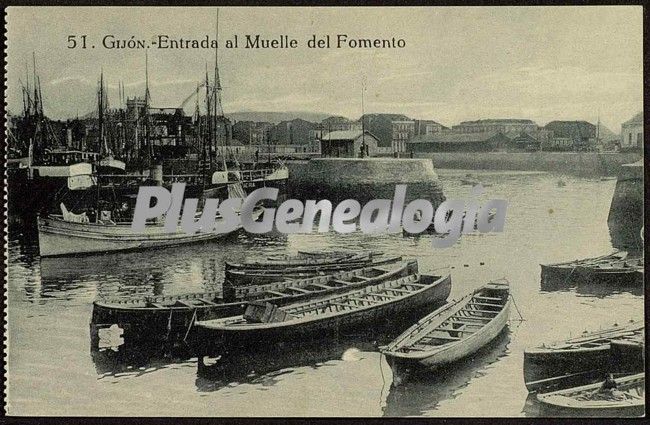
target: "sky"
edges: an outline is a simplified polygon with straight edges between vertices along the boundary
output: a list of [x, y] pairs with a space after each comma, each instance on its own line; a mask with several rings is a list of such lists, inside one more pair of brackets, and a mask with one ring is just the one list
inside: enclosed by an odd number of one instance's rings
[[[219, 7], [219, 67], [223, 88], [224, 113], [244, 111], [309, 111], [358, 118], [362, 111], [361, 93], [365, 80], [364, 109], [366, 113], [402, 113], [416, 119], [432, 119], [449, 126], [464, 120], [488, 118], [529, 118], [541, 125], [553, 120], [598, 120], [618, 134], [622, 122], [629, 119], [643, 108], [642, 7], [634, 6], [551, 7], [379, 7], [367, 8]], [[216, 37], [217, 8], [113, 7], [9, 7], [7, 13], [7, 100], [11, 113], [22, 111], [21, 85], [34, 53], [47, 115], [57, 119], [83, 115], [96, 108], [97, 81], [102, 70], [108, 83], [109, 103], [118, 107], [118, 81], [123, 82], [127, 97], [143, 96], [145, 76], [145, 50], [148, 57], [149, 83], [153, 107], [178, 107], [204, 77], [206, 68], [214, 68], [214, 49], [106, 49], [101, 40], [106, 35], [150, 41], [160, 34], [188, 38]], [[401, 38], [407, 46], [393, 49], [308, 49], [305, 42], [312, 36], [347, 34], [348, 38]], [[243, 49], [243, 39], [248, 34], [274, 39], [284, 34], [299, 41], [297, 49]], [[68, 36], [84, 34], [95, 49], [68, 49]], [[239, 48], [225, 49], [225, 40], [238, 36]], [[194, 109], [194, 101], [189, 102], [188, 111]]]

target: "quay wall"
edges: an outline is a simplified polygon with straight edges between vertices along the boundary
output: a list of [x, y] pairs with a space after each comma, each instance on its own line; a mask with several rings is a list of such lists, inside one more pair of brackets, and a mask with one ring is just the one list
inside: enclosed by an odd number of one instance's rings
[[360, 158], [315, 158], [308, 161], [287, 161], [289, 171], [288, 190], [289, 196], [304, 200], [309, 199], [315, 200], [327, 199], [333, 202], [339, 202], [344, 199], [352, 198], [364, 203], [372, 199], [393, 199], [395, 184], [407, 184], [407, 202], [414, 199], [427, 199], [436, 207], [444, 198], [442, 187], [430, 159]]
[[641, 154], [632, 152], [622, 153], [576, 152], [519, 152], [515, 153], [503, 152], [437, 152], [433, 153], [414, 153], [415, 158], [431, 158], [436, 168], [468, 169], [475, 170], [502, 170], [558, 172], [586, 176], [616, 176], [621, 165], [637, 161], [641, 158]]

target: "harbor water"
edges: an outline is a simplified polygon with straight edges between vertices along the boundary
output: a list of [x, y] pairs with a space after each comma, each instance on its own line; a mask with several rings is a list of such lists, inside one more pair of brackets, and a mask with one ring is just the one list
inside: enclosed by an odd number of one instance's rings
[[[465, 235], [450, 249], [433, 249], [430, 235], [419, 236], [350, 234], [252, 235], [241, 232], [222, 241], [142, 252], [40, 260], [35, 236], [18, 228], [10, 229], [8, 266], [9, 364], [7, 408], [10, 415], [69, 415], [220, 416], [535, 416], [539, 409], [524, 387], [522, 366], [525, 347], [582, 333], [587, 322], [591, 329], [643, 318], [642, 288], [610, 288], [581, 286], [550, 291], [540, 290], [540, 264], [602, 255], [613, 250], [607, 217], [616, 182], [547, 173], [496, 171], [470, 172], [487, 187], [479, 200], [506, 199], [509, 204], [503, 233]], [[214, 365], [199, 371], [197, 358], [164, 349], [129, 347], [116, 341], [100, 352], [91, 350], [89, 327], [93, 300], [99, 296], [118, 295], [172, 294], [220, 289], [225, 259], [237, 260], [252, 254], [294, 252], [300, 249], [371, 249], [418, 259], [422, 272], [451, 266], [453, 299], [493, 279], [505, 278], [510, 282], [516, 305], [506, 332], [471, 358], [397, 387], [392, 384], [391, 370], [376, 347], [391, 337], [368, 330], [364, 334], [342, 335], [338, 341], [270, 348], [264, 355], [227, 359], [211, 359]], [[437, 170], [447, 199], [469, 199], [471, 187], [460, 185], [464, 170]]]

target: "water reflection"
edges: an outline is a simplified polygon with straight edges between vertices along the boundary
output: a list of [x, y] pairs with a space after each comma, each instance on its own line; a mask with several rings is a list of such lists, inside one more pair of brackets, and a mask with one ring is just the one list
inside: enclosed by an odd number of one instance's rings
[[454, 398], [459, 390], [469, 385], [470, 381], [478, 377], [485, 375], [489, 366], [508, 354], [508, 345], [510, 341], [510, 331], [507, 327], [497, 338], [470, 357], [462, 360], [437, 371], [429, 371], [423, 370], [419, 374], [411, 376], [406, 382], [398, 386], [391, 385], [383, 412], [384, 416], [421, 416], [435, 410], [442, 401]]
[[[223, 354], [215, 359], [199, 359], [197, 373], [196, 386], [198, 391], [205, 392], [215, 391], [226, 386], [231, 386], [236, 383], [262, 383], [268, 385], [275, 382], [274, 377], [283, 374], [290, 373], [302, 367], [318, 368], [328, 366], [329, 361], [356, 361], [363, 357], [363, 352], [377, 351], [378, 343], [367, 335], [353, 335], [320, 341], [298, 341], [289, 343], [265, 345], [265, 351], [256, 350], [250, 351], [231, 351]], [[388, 340], [394, 335], [383, 335], [382, 340]], [[213, 360], [212, 364], [206, 363]]]
[[[525, 346], [564, 337], [568, 334], [637, 315], [644, 308], [641, 288], [601, 287], [541, 288], [539, 264], [597, 256], [612, 250], [607, 218], [615, 182], [587, 180], [562, 175], [567, 186], [557, 188], [558, 175], [499, 172], [478, 173], [481, 181], [492, 185], [480, 199], [508, 199], [509, 205], [504, 233], [484, 235], [464, 235], [452, 248], [433, 250], [429, 235], [405, 238], [400, 234], [383, 235], [319, 233], [299, 235], [237, 233], [224, 240], [148, 251], [65, 258], [39, 259], [36, 232], [14, 226], [9, 229], [8, 289], [10, 317], [21, 326], [11, 328], [8, 336], [11, 366], [9, 403], [16, 412], [62, 413], [73, 415], [126, 414], [133, 395], [155, 391], [162, 399], [176, 400], [188, 410], [178, 410], [173, 403], [140, 404], [139, 415], [179, 414], [188, 411], [198, 416], [221, 414], [234, 417], [253, 404], [250, 411], [260, 415], [278, 412], [288, 415], [339, 413], [343, 415], [465, 414], [462, 398], [474, 400], [473, 411], [513, 416], [527, 414], [520, 362], [515, 360]], [[258, 254], [294, 252], [298, 250], [343, 249], [379, 250], [389, 254], [417, 258], [422, 272], [449, 265], [453, 275], [452, 300], [484, 284], [487, 280], [507, 276], [527, 325], [501, 340], [505, 347], [511, 337], [510, 349], [495, 347], [469, 361], [456, 365], [443, 375], [435, 374], [397, 388], [382, 388], [391, 384], [391, 371], [374, 346], [378, 336], [363, 336], [342, 342], [327, 341], [313, 347], [277, 348], [260, 357], [228, 355], [198, 372], [198, 360], [184, 347], [108, 344], [101, 350], [89, 350], [89, 326], [93, 301], [97, 296], [171, 294], [220, 289], [224, 262]], [[462, 170], [440, 171], [447, 199], [467, 199], [471, 188], [457, 183], [467, 172]], [[286, 402], [300, 397], [319, 401], [310, 411], [304, 404]], [[104, 399], [108, 408], [78, 401], [83, 398]], [[219, 390], [225, 386], [238, 386], [237, 391]], [[482, 397], [491, 390], [498, 391], [493, 397]], [[63, 403], [55, 403], [63, 393], [67, 397]], [[494, 397], [505, 400], [495, 408]], [[63, 359], [54, 367], [52, 357]], [[494, 385], [485, 390], [485, 380]], [[261, 398], [257, 390], [268, 390]]]

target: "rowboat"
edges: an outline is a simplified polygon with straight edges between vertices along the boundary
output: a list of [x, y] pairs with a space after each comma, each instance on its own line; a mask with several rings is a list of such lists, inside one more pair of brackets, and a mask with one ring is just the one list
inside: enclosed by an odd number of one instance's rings
[[536, 395], [538, 399], [545, 414], [591, 416], [612, 417], [643, 416], [645, 408], [645, 373], [639, 373], [614, 379], [617, 388], [607, 389], [603, 381], [577, 387]]
[[393, 382], [401, 381], [409, 371], [423, 367], [433, 370], [467, 357], [474, 353], [495, 339], [503, 330], [507, 324], [511, 303], [508, 283], [491, 282], [466, 295], [460, 299], [447, 304], [424, 317], [379, 351], [385, 355], [394, 375], [400, 377]]
[[[38, 217], [39, 252], [41, 257], [96, 253], [155, 248], [219, 239], [224, 237], [231, 233], [208, 232], [189, 234], [179, 228], [174, 232], [168, 233], [162, 224], [152, 224], [145, 227], [144, 231], [136, 232], [131, 229], [131, 223], [93, 223], [73, 222], [64, 220], [62, 216], [53, 214], [46, 217]], [[215, 222], [219, 222], [219, 218]]]
[[234, 285], [246, 285], [263, 284], [291, 279], [302, 279], [320, 275], [335, 273], [340, 271], [379, 265], [390, 264], [401, 260], [401, 256], [397, 256], [382, 258], [375, 258], [372, 256], [367, 256], [366, 258], [353, 261], [346, 261], [308, 265], [300, 265], [262, 269], [232, 268], [232, 263], [226, 263], [225, 275], [228, 282]]
[[627, 372], [632, 373], [644, 370], [645, 366], [645, 335], [641, 333], [625, 339], [612, 340], [610, 344], [610, 353], [611, 363], [613, 367], [612, 370], [616, 372]]
[[[239, 230], [242, 225], [230, 226], [219, 212], [215, 215], [212, 229], [200, 229], [197, 233], [191, 234], [184, 231], [180, 225], [172, 231], [167, 231], [163, 222], [147, 222], [143, 231], [133, 231], [131, 219], [116, 208], [99, 208], [99, 200], [97, 206], [89, 209], [95, 217], [91, 220], [86, 211], [75, 213], [68, 211], [64, 204], [60, 204], [62, 214], [51, 214], [37, 219], [40, 257], [86, 254], [121, 251], [128, 251], [173, 246], [219, 239]], [[227, 192], [228, 197], [244, 197], [245, 193], [238, 182], [221, 187], [222, 192]], [[263, 208], [256, 208], [251, 215], [254, 221], [263, 213]], [[127, 207], [132, 198], [119, 198], [119, 201], [130, 199], [122, 205]], [[218, 231], [225, 228], [227, 231]]]
[[351, 290], [392, 279], [412, 275], [418, 272], [418, 262], [414, 260], [391, 265], [374, 266], [304, 279], [279, 282], [263, 285], [243, 287], [235, 287], [225, 284], [223, 293], [211, 292], [193, 293], [170, 296], [126, 297], [94, 301], [91, 325], [91, 333], [96, 333], [98, 329], [110, 327], [113, 323], [123, 329], [125, 341], [144, 338], [174, 341], [185, 337], [189, 328], [194, 320], [206, 320], [242, 314], [247, 301], [262, 301], [282, 305]]
[[627, 256], [627, 252], [623, 251], [616, 251], [609, 254], [597, 257], [550, 264], [541, 264], [541, 279], [543, 284], [547, 283], [552, 284], [557, 283], [561, 283], [565, 284], [570, 283], [577, 278], [576, 271], [577, 267], [586, 266], [604, 265], [615, 261], [624, 260]]
[[445, 301], [451, 290], [451, 275], [432, 275], [415, 273], [408, 276], [382, 282], [344, 293], [307, 302], [278, 307], [272, 304], [249, 304], [244, 315], [205, 321], [197, 321], [193, 329], [191, 343], [198, 355], [207, 354], [215, 350], [227, 347], [251, 347], [288, 341], [313, 340], [359, 328], [367, 330], [374, 326], [380, 327], [389, 324], [395, 330], [403, 322], [420, 313], [421, 309], [439, 305]]
[[576, 266], [575, 274], [580, 282], [587, 282], [591, 284], [598, 284], [602, 285], [609, 284], [613, 284], [622, 286], [643, 285], [643, 278], [642, 271], [644, 266], [643, 262], [643, 258], [634, 259], [629, 257], [624, 259], [614, 260], [605, 263], [589, 264], [582, 264]]
[[622, 341], [636, 338], [644, 334], [644, 322], [631, 322], [623, 326], [617, 325], [608, 329], [591, 332], [585, 331], [581, 336], [532, 348], [527, 348], [524, 352], [524, 380], [529, 391], [536, 391], [544, 388], [557, 381], [570, 376], [591, 375], [595, 372], [607, 370], [612, 366], [610, 348], [612, 341]]
[[370, 261], [372, 257], [380, 255], [380, 253], [370, 252], [355, 252], [333, 251], [314, 252], [308, 251], [300, 251], [296, 254], [278, 254], [260, 258], [247, 259], [240, 263], [231, 262], [227, 262], [227, 267], [231, 269], [262, 270], [277, 270], [287, 267], [309, 267], [322, 265], [337, 264], [349, 262]]

